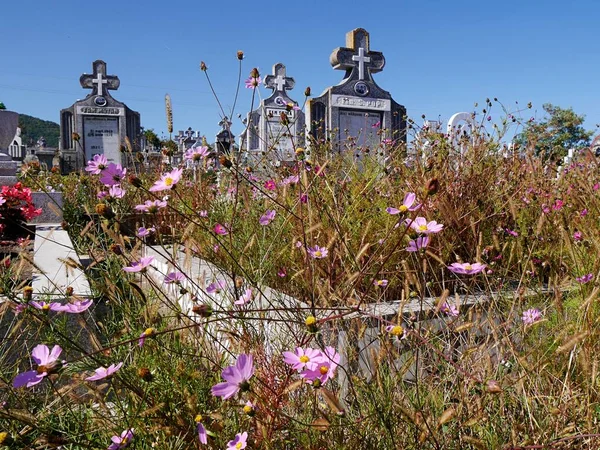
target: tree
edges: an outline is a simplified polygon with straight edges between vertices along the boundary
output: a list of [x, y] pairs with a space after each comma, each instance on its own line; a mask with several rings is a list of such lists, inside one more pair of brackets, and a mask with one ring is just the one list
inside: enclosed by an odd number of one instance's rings
[[144, 131], [145, 139], [146, 137], [146, 142], [154, 148], [156, 149], [160, 149], [161, 147], [161, 142], [159, 138], [152, 128]]
[[586, 116], [576, 114], [571, 108], [565, 109], [548, 103], [543, 105], [545, 116], [541, 121], [531, 121], [527, 123], [523, 131], [515, 137], [515, 142], [524, 149], [533, 148], [536, 155], [551, 161], [558, 161], [567, 155], [569, 149], [580, 149], [589, 146], [593, 132], [585, 130], [582, 125]]
[[5, 110], [6, 108], [6, 107], [3, 102], [0, 102], [0, 110]]

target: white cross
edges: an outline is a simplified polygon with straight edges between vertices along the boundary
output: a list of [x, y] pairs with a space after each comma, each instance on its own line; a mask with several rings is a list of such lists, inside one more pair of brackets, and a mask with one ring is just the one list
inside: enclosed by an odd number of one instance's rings
[[284, 79], [286, 78], [281, 75], [277, 75], [275, 79], [275, 81], [276, 87], [278, 91], [282, 91], [285, 85], [286, 80]]
[[92, 80], [92, 83], [97, 84], [97, 95], [102, 97], [103, 93], [103, 85], [108, 83], [108, 80], [104, 79], [103, 79], [101, 71], [97, 73], [97, 78]]
[[365, 73], [365, 68], [364, 64], [366, 63], [370, 63], [371, 61], [370, 57], [365, 56], [365, 52], [364, 48], [360, 47], [358, 50], [358, 55], [359, 56], [355, 55], [352, 56], [352, 60], [359, 63], [358, 65], [359, 69], [359, 80], [364, 80]]

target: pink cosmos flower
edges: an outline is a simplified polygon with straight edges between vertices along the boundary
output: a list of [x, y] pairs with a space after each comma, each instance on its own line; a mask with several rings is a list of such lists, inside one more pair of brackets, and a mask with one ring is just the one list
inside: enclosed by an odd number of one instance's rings
[[260, 76], [258, 77], [251, 77], [251, 76], [245, 80], [245, 87], [249, 89], [256, 89], [260, 84], [262, 80]]
[[253, 293], [252, 289], [249, 288], [245, 290], [244, 294], [242, 294], [238, 300], [233, 303], [236, 305], [244, 305], [251, 301], [253, 297]]
[[386, 279], [382, 279], [378, 280], [374, 280], [373, 283], [376, 287], [386, 287], [388, 284], [388, 280]]
[[310, 256], [315, 259], [320, 259], [324, 258], [328, 256], [328, 249], [324, 247], [320, 247], [316, 245], [313, 247], [308, 247], [307, 251]]
[[299, 182], [299, 176], [297, 175], [292, 175], [285, 178], [281, 181], [281, 185], [295, 184]]
[[100, 367], [95, 370], [95, 374], [84, 379], [90, 381], [95, 381], [103, 379], [110, 377], [119, 370], [122, 366], [124, 362], [121, 362], [117, 364], [111, 364], [108, 368]]
[[264, 184], [265, 189], [269, 190], [270, 191], [275, 191], [277, 187], [275, 181], [271, 179], [269, 180], [267, 180]]
[[577, 242], [581, 241], [583, 238], [583, 236], [582, 232], [578, 231], [576, 231], [573, 235], [573, 239]]
[[408, 245], [405, 249], [406, 251], [411, 252], [416, 252], [422, 249], [426, 248], [429, 242], [429, 237], [427, 236], [419, 236], [414, 240], [410, 240], [410, 241]]
[[127, 169], [123, 169], [121, 165], [119, 164], [110, 163], [101, 173], [100, 182], [106, 186], [119, 185], [124, 179], [127, 173]]
[[147, 228], [143, 227], [139, 227], [141, 228], [138, 228], [137, 233], [136, 232], [137, 237], [141, 238], [149, 236], [150, 234], [155, 232], [156, 231], [154, 227]]
[[121, 186], [117, 185], [113, 185], [109, 187], [108, 194], [111, 198], [119, 199], [124, 197], [125, 195], [125, 191]]
[[13, 387], [18, 388], [25, 386], [27, 387], [31, 387], [41, 382], [45, 377], [54, 372], [62, 365], [58, 359], [62, 351], [61, 347], [57, 345], [54, 346], [51, 351], [46, 345], [40, 344], [35, 347], [32, 351], [32, 358], [37, 365], [37, 369], [19, 374], [13, 379]]
[[179, 283], [185, 280], [185, 275], [181, 272], [170, 272], [164, 277], [164, 281], [162, 281], [166, 284]]
[[228, 445], [227, 450], [238, 450], [245, 449], [247, 446], [247, 441], [248, 435], [247, 431], [242, 433], [238, 433], [233, 440], [229, 441], [227, 445]]
[[451, 272], [458, 274], [465, 274], [469, 275], [476, 274], [482, 272], [486, 268], [486, 264], [476, 263], [452, 263], [448, 268]]
[[198, 211], [200, 212], [198, 213], [200, 217], [204, 218], [208, 217], [208, 211], [206, 210], [200, 210], [202, 211]]
[[107, 450], [117, 450], [122, 449], [128, 446], [133, 439], [134, 435], [134, 429], [132, 428], [126, 430], [122, 432], [120, 436], [113, 436], [111, 439], [112, 443]]
[[587, 209], [583, 209], [580, 213], [581, 218], [582, 217], [584, 217], [588, 214], [588, 210]]
[[197, 147], [193, 147], [189, 149], [185, 152], [184, 157], [187, 160], [195, 161], [199, 161], [207, 156], [208, 156], [209, 152], [208, 147], [204, 146], [199, 146]]
[[443, 229], [443, 225], [438, 223], [435, 221], [426, 222], [428, 220], [422, 217], [418, 217], [413, 220], [409, 219], [406, 219], [406, 223], [413, 229], [418, 233], [423, 234], [439, 233]]
[[394, 215], [401, 213], [404, 213], [408, 211], [414, 211], [420, 208], [422, 204], [415, 204], [416, 196], [413, 192], [405, 194], [402, 205], [399, 208], [389, 207], [386, 210], [389, 214]]
[[319, 386], [325, 383], [334, 376], [336, 368], [338, 367], [341, 357], [335, 350], [333, 347], [326, 347], [324, 352], [318, 351], [321, 353], [316, 369], [311, 369], [307, 368], [299, 374], [300, 376], [314, 385]]
[[277, 275], [282, 278], [283, 278], [287, 276], [287, 271], [285, 267], [282, 267], [278, 270]]
[[147, 257], [142, 257], [139, 261], [135, 261], [130, 264], [130, 266], [124, 267], [123, 270], [127, 272], [133, 273], [134, 272], [140, 272], [148, 267], [154, 260], [154, 256], [149, 256]]
[[299, 372], [305, 369], [313, 370], [316, 369], [322, 358], [322, 352], [318, 349], [296, 347], [295, 353], [287, 351], [282, 353], [284, 362], [292, 366], [293, 369]]
[[167, 202], [163, 200], [147, 200], [142, 204], [136, 205], [134, 209], [141, 212], [156, 213], [162, 208], [167, 207]]
[[63, 306], [61, 303], [55, 302], [49, 303], [42, 301], [31, 301], [29, 304], [35, 308], [44, 311], [48, 311], [63, 312]]
[[212, 387], [211, 391], [214, 396], [222, 397], [223, 400], [230, 398], [237, 394], [240, 390], [245, 391], [249, 389], [249, 381], [254, 373], [253, 359], [251, 355], [240, 354], [237, 359], [235, 365], [225, 368], [222, 372], [222, 377], [227, 381], [219, 383]]
[[260, 217], [259, 221], [260, 225], [265, 226], [269, 225], [274, 219], [276, 214], [276, 210], [266, 210], [265, 214]]
[[195, 420], [197, 424], [197, 431], [200, 443], [206, 445], [208, 442], [208, 436], [207, 431], [203, 424], [201, 423], [202, 419], [202, 416], [198, 415], [199, 416], [196, 416]]
[[301, 193], [300, 196], [300, 202], [304, 204], [308, 203], [308, 194], [304, 193]]
[[78, 300], [74, 302], [62, 305], [62, 311], [73, 314], [77, 314], [86, 311], [94, 303], [90, 298], [86, 300]]
[[92, 160], [88, 161], [85, 170], [91, 174], [98, 175], [107, 167], [108, 163], [106, 156], [98, 154], [93, 156]]
[[509, 236], [517, 237], [519, 236], [518, 232], [514, 231], [515, 230], [511, 230], [507, 228], [505, 230], [507, 234], [511, 235]]
[[441, 305], [440, 310], [449, 316], [453, 317], [457, 317], [459, 315], [459, 311], [458, 307], [454, 304], [450, 304], [446, 302], [445, 302]]
[[556, 211], [560, 210], [563, 207], [564, 203], [562, 200], [559, 199], [558, 198], [552, 206], [552, 209]]
[[209, 294], [213, 294], [214, 293], [219, 294], [227, 285], [225, 281], [223, 280], [219, 280], [217, 281], [212, 283], [206, 288], [206, 292]]
[[522, 319], [522, 320], [525, 325], [530, 325], [541, 320], [543, 316], [541, 312], [536, 308], [532, 308], [523, 312]]
[[183, 168], [175, 168], [170, 172], [163, 174], [159, 180], [155, 182], [153, 186], [148, 191], [155, 192], [172, 189], [179, 181], [183, 172]]
[[587, 283], [593, 279], [593, 275], [594, 274], [590, 273], [583, 276], [575, 278], [577, 279], [575, 280], [582, 284], [583, 284]]
[[229, 232], [222, 224], [218, 223], [214, 225], [213, 231], [218, 235], [227, 235]]

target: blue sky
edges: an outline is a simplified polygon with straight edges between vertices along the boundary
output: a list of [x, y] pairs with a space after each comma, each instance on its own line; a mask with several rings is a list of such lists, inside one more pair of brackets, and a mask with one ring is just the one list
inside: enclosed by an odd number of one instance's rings
[[[376, 82], [407, 108], [409, 116], [421, 121], [420, 117], [448, 119], [454, 112], [474, 110], [475, 101], [482, 105], [487, 97], [497, 97], [511, 111], [532, 101], [534, 108], [521, 114], [526, 118], [540, 115], [546, 101], [586, 115], [586, 127], [593, 130], [600, 121], [598, 86], [598, 18], [600, 14], [600, 1], [438, 1], [356, 1], [322, 0], [257, 2], [221, 1], [137, 1], [25, 0], [3, 3], [0, 75], [0, 100], [11, 110], [59, 122], [59, 111], [88, 94], [79, 84], [79, 75], [92, 71], [92, 60], [105, 59], [109, 74], [120, 76], [121, 88], [112, 95], [141, 113], [143, 127], [165, 132], [164, 96], [168, 92], [172, 97], [175, 130], [191, 127], [212, 138], [219, 130], [220, 111], [198, 63], [206, 61], [214, 88], [227, 111], [232, 107], [238, 74], [237, 49], [246, 54], [242, 69], [244, 79], [255, 66], [264, 74], [270, 73], [272, 65], [282, 61], [297, 84], [289, 96], [302, 103], [305, 86], [310, 86], [314, 96], [341, 80], [343, 73], [332, 69], [328, 58], [334, 48], [345, 45], [345, 33], [360, 26], [371, 33], [371, 50], [382, 51], [387, 61], [383, 72], [374, 75]], [[249, 112], [251, 92], [242, 86], [234, 117]], [[236, 135], [243, 128], [236, 118], [232, 129]], [[495, 120], [503, 112], [494, 105], [491, 113]], [[271, 92], [263, 88], [260, 95], [266, 96]]]

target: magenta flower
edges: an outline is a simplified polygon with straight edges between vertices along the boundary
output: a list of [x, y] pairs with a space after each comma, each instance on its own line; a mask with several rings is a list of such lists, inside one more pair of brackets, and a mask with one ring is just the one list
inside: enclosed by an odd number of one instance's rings
[[183, 168], [175, 168], [170, 172], [163, 174], [159, 180], [155, 182], [153, 186], [148, 191], [155, 192], [172, 189], [179, 181], [183, 172]]
[[137, 237], [141, 238], [149, 236], [152, 233], [156, 231], [154, 227], [147, 228], [143, 227], [139, 227], [141, 228], [138, 228], [137, 233], [136, 232]]
[[299, 372], [305, 369], [313, 370], [316, 369], [322, 358], [322, 352], [318, 349], [296, 347], [295, 353], [287, 351], [282, 353], [284, 362], [292, 366], [293, 369]]
[[156, 213], [162, 208], [167, 207], [167, 202], [163, 200], [147, 200], [142, 204], [136, 205], [134, 209], [141, 212]]
[[299, 176], [297, 175], [292, 175], [285, 178], [281, 181], [281, 185], [295, 184], [299, 182]]
[[427, 236], [419, 236], [414, 240], [410, 240], [410, 241], [408, 245], [405, 249], [406, 251], [411, 252], [416, 252], [422, 249], [426, 248], [429, 242], [429, 237]]
[[238, 450], [245, 449], [247, 446], [247, 441], [248, 435], [247, 431], [242, 433], [238, 433], [233, 440], [229, 441], [227, 445], [228, 445], [227, 450]]
[[208, 436], [207, 431], [203, 424], [201, 423], [203, 419], [201, 415], [197, 415], [195, 418], [195, 421], [197, 425], [197, 431], [200, 443], [206, 445], [208, 442]]
[[582, 232], [578, 231], [576, 231], [573, 235], [573, 239], [577, 242], [581, 241], [583, 238], [583, 236]]
[[63, 312], [63, 306], [61, 303], [55, 302], [49, 303], [41, 301], [31, 301], [29, 304], [35, 308], [44, 311], [48, 311]]
[[110, 163], [101, 173], [100, 182], [106, 186], [119, 185], [124, 179], [126, 175], [127, 169], [123, 169], [121, 165], [119, 164]]
[[260, 225], [265, 226], [269, 225], [274, 219], [276, 214], [276, 210], [266, 210], [265, 214], [259, 219], [259, 221]]
[[125, 190], [120, 187], [122, 186], [116, 185], [112, 185], [111, 187], [110, 185], [108, 192], [108, 196], [117, 199], [123, 198], [125, 195]]
[[268, 179], [264, 184], [265, 189], [272, 191], [276, 190], [277, 187], [275, 181], [271, 179]]
[[13, 379], [13, 387], [18, 388], [25, 386], [27, 387], [31, 387], [38, 384], [48, 375], [55, 372], [60, 367], [61, 363], [58, 359], [62, 351], [61, 347], [57, 345], [54, 346], [51, 351], [46, 345], [40, 344], [35, 347], [32, 351], [32, 358], [37, 365], [37, 369], [19, 374]]
[[95, 381], [103, 379], [110, 377], [119, 370], [123, 366], [123, 361], [115, 365], [111, 364], [108, 368], [100, 367], [95, 370], [95, 374], [84, 379], [90, 381]]
[[214, 293], [218, 294], [222, 291], [221, 290], [225, 289], [227, 285], [225, 281], [223, 280], [219, 280], [217, 281], [212, 283], [206, 288], [206, 292], [209, 294], [213, 294]]
[[126, 430], [122, 432], [120, 436], [113, 436], [111, 439], [112, 443], [107, 450], [117, 450], [122, 449], [128, 446], [133, 439], [134, 435], [134, 429], [132, 428]]
[[145, 343], [146, 338], [152, 336], [157, 332], [154, 328], [147, 328], [139, 337], [138, 341], [138, 345], [141, 349]]
[[536, 308], [532, 308], [523, 312], [522, 319], [523, 323], [526, 325], [531, 325], [541, 320], [542, 320], [542, 313]]
[[222, 224], [218, 223], [214, 225], [213, 231], [218, 235], [227, 235], [229, 232]]
[[440, 310], [449, 316], [453, 317], [457, 317], [459, 315], [459, 311], [458, 307], [454, 304], [450, 304], [446, 302], [445, 302], [441, 305]]
[[67, 303], [63, 305], [61, 310], [67, 313], [76, 314], [86, 311], [94, 302], [90, 299], [85, 300], [78, 300], [71, 303]]
[[312, 247], [308, 247], [307, 251], [310, 256], [315, 259], [320, 259], [324, 258], [328, 256], [328, 249], [324, 247], [320, 247], [316, 245], [316, 246]]
[[593, 275], [594, 274], [590, 273], [583, 276], [575, 278], [577, 279], [575, 280], [582, 284], [583, 284], [587, 283], [593, 279]]
[[338, 367], [340, 360], [340, 356], [333, 347], [326, 347], [324, 352], [319, 352], [320, 356], [316, 369], [306, 369], [299, 375], [314, 385], [319, 386], [323, 384], [334, 376], [336, 368]]
[[219, 383], [212, 387], [211, 391], [214, 396], [222, 397], [223, 400], [230, 398], [237, 394], [240, 390], [245, 391], [249, 389], [249, 381], [254, 373], [253, 360], [252, 355], [240, 354], [237, 359], [235, 365], [225, 368], [222, 372], [222, 377], [227, 381]]
[[238, 300], [233, 303], [236, 305], [244, 305], [251, 301], [253, 297], [253, 293], [252, 289], [249, 288], [245, 290], [244, 294], [242, 294]]
[[308, 194], [306, 193], [301, 193], [300, 196], [300, 202], [304, 204], [308, 203]]
[[154, 256], [150, 256], [146, 257], [142, 257], [139, 261], [135, 261], [130, 264], [130, 266], [124, 267], [123, 270], [130, 273], [136, 272], [140, 272], [147, 268], [154, 260]]
[[476, 263], [453, 263], [447, 268], [452, 272], [458, 274], [464, 274], [469, 275], [476, 274], [482, 272], [486, 268], [486, 264]]
[[169, 272], [164, 278], [164, 283], [166, 284], [179, 283], [185, 280], [185, 275], [181, 272]]
[[420, 208], [422, 204], [415, 204], [416, 196], [413, 192], [405, 194], [402, 205], [399, 208], [389, 207], [386, 210], [389, 214], [394, 215], [401, 213], [404, 213], [408, 211], [414, 211]]
[[85, 170], [91, 174], [97, 175], [100, 174], [103, 170], [107, 168], [108, 163], [107, 159], [105, 155], [98, 154], [93, 156], [92, 160], [88, 161]]
[[282, 267], [278, 270], [277, 275], [282, 278], [283, 278], [287, 276], [287, 269], [284, 267]]
[[261, 81], [262, 81], [260, 76], [258, 77], [254, 77], [250, 76], [249, 78], [245, 80], [245, 87], [249, 89], [255, 89], [260, 85]]
[[374, 280], [373, 283], [376, 287], [386, 287], [388, 284], [388, 280], [386, 279], [382, 279], [378, 280]]
[[413, 229], [418, 233], [423, 234], [427, 234], [436, 233], [440, 232], [443, 228], [443, 224], [439, 224], [435, 221], [428, 222], [424, 217], [418, 217], [413, 220], [407, 219], [406, 222]]
[[196, 161], [200, 161], [201, 159], [206, 157], [209, 153], [208, 147], [204, 146], [200, 146], [198, 147], [193, 147], [189, 149], [185, 152], [184, 157], [186, 160], [190, 160], [196, 162]]

